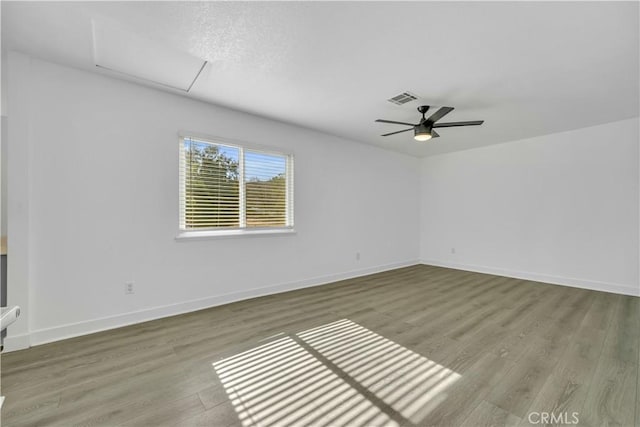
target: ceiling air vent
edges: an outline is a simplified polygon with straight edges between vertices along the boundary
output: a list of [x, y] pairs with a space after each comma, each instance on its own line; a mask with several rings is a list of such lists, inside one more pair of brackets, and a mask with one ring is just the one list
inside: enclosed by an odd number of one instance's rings
[[397, 105], [402, 105], [415, 100], [417, 99], [417, 97], [409, 92], [404, 92], [389, 99], [388, 100], [388, 101]]

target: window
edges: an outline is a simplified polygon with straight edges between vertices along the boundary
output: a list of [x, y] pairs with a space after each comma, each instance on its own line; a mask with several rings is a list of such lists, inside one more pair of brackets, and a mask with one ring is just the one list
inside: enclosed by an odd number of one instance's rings
[[293, 228], [293, 160], [292, 155], [253, 149], [184, 136], [180, 142], [180, 230], [185, 231], [271, 229]]

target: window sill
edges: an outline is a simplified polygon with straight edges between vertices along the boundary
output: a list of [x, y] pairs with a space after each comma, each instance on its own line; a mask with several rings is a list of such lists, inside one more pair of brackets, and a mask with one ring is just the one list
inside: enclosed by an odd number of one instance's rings
[[269, 237], [291, 235], [295, 235], [296, 231], [292, 228], [282, 228], [280, 229], [258, 229], [226, 230], [187, 231], [181, 231], [175, 238], [176, 241], [204, 240], [226, 238], [251, 237]]

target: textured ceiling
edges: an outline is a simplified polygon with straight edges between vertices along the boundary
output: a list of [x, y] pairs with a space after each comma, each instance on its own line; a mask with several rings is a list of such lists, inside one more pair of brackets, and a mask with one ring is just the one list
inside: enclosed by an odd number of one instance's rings
[[[72, 67], [98, 72], [93, 63], [91, 20], [115, 24], [154, 41], [210, 61], [187, 96], [406, 153], [422, 156], [510, 141], [638, 116], [639, 35], [638, 2], [249, 2], [2, 2], [2, 48], [16, 50]], [[379, 135], [403, 128], [373, 122], [377, 118], [414, 122], [419, 117], [415, 109], [420, 103], [457, 108], [442, 121], [486, 120], [481, 127], [440, 129], [441, 138], [417, 144], [409, 132], [382, 139]], [[393, 105], [385, 100], [408, 89], [422, 99], [402, 106]]]

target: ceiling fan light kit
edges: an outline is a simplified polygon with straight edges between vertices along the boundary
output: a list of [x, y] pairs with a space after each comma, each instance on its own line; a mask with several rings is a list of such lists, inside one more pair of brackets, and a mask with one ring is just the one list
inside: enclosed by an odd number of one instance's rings
[[417, 141], [422, 142], [427, 141], [432, 138], [432, 128], [426, 124], [422, 123], [420, 124], [414, 128], [414, 139]]
[[406, 129], [381, 135], [383, 137], [414, 130], [414, 138], [416, 141], [423, 142], [427, 141], [440, 136], [434, 129], [435, 128], [468, 126], [481, 125], [484, 121], [481, 120], [477, 121], [453, 122], [445, 123], [435, 123], [455, 108], [451, 107], [442, 107], [427, 119], [425, 116], [426, 112], [429, 110], [430, 106], [424, 105], [417, 108], [418, 112], [422, 113], [422, 118], [418, 124], [380, 119], [375, 120], [376, 122], [412, 126], [411, 128]]

